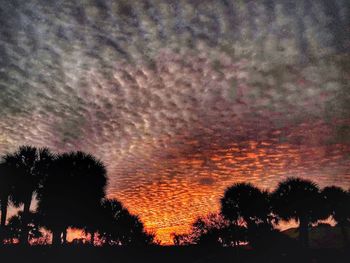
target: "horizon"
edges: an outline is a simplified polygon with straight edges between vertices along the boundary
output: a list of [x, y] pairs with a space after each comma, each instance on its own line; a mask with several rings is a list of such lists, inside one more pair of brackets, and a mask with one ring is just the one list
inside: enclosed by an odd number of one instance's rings
[[348, 26], [350, 8], [346, 1], [338, 0], [331, 3], [308, 1], [297, 2], [273, 0], [259, 3], [252, 1], [179, 1], [169, 2], [153, 1], [113, 2], [105, 0], [79, 4], [58, 1], [43, 4], [39, 1], [18, 2], [5, 0], [0, 3], [2, 14], [0, 18], [0, 53], [3, 59], [0, 64], [0, 155], [11, 152], [21, 145], [47, 146], [55, 152], [82, 151], [93, 154], [106, 165], [108, 177], [107, 196], [121, 201], [131, 213], [139, 215], [147, 230], [155, 231], [157, 239], [166, 244], [172, 241], [170, 233], [186, 233], [197, 216], [219, 211], [221, 198], [226, 188], [237, 182], [250, 182], [263, 189], [273, 190], [279, 181], [291, 176], [314, 180], [320, 187], [334, 185], [350, 190], [350, 75], [349, 64], [350, 36]]

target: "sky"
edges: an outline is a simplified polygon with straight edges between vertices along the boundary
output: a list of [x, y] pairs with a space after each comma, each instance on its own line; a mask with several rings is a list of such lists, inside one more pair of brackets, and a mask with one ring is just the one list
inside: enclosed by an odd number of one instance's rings
[[28, 144], [40, 147], [46, 146], [57, 152], [82, 150], [93, 154], [107, 165], [109, 180], [107, 194], [122, 201], [131, 212], [138, 214], [148, 229], [154, 231], [163, 243], [169, 243], [173, 232], [182, 233], [188, 231], [190, 225], [197, 216], [218, 211], [220, 198], [227, 187], [237, 182], [251, 182], [264, 189], [273, 190], [278, 182], [290, 176], [298, 176], [313, 180], [321, 187], [332, 184], [350, 189], [350, 18], [350, 5], [347, 0], [323, 1], [242, 0], [202, 1], [111, 1], [105, 0], [75, 1], [1, 0], [0, 6], [0, 153], [12, 152], [20, 145]]

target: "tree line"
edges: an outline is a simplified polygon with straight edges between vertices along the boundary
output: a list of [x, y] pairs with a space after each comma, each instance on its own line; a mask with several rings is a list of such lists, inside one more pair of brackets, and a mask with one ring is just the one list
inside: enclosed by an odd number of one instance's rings
[[249, 183], [237, 183], [227, 188], [221, 200], [221, 207], [220, 212], [197, 218], [191, 227], [190, 233], [181, 235], [173, 234], [173, 240], [175, 245], [190, 245], [195, 244], [199, 245], [222, 246], [237, 246], [241, 244], [248, 244], [253, 247], [258, 248], [269, 246], [286, 245], [291, 245], [291, 241], [275, 227], [282, 221], [287, 222], [294, 220], [299, 224], [298, 228], [299, 236], [299, 247], [307, 248], [309, 245], [309, 230], [312, 225], [322, 220], [328, 219], [330, 217], [335, 221], [340, 228], [342, 233], [344, 246], [348, 246], [348, 236], [346, 228], [350, 226], [350, 190], [347, 191], [337, 186], [328, 186], [321, 189], [313, 181], [291, 177], [279, 183], [277, 187], [271, 192], [261, 189]]
[[[30, 146], [21, 146], [15, 152], [7, 154], [1, 157], [0, 166], [0, 204], [1, 208], [0, 233], [0, 244], [16, 242], [23, 244], [29, 244], [33, 239], [42, 237], [44, 228], [52, 233], [51, 244], [56, 245], [66, 244], [68, 228], [78, 228], [89, 234], [91, 244], [98, 242], [107, 245], [144, 245], [154, 243], [154, 234], [146, 232], [143, 224], [138, 216], [132, 214], [116, 199], [110, 199], [106, 197], [107, 174], [104, 164], [92, 155], [79, 151], [59, 154], [55, 154], [46, 148], [38, 148]], [[7, 220], [7, 210], [10, 205], [18, 208], [23, 207], [17, 214]], [[29, 209], [35, 199], [37, 206], [33, 212]]]
[[[21, 146], [14, 152], [2, 156], [0, 162], [0, 244], [17, 242], [21, 244], [29, 244], [33, 239], [43, 238], [43, 228], [52, 233], [51, 242], [54, 246], [67, 243], [67, 229], [72, 228], [80, 229], [90, 236], [90, 244], [113, 245], [148, 245], [155, 242], [155, 235], [147, 232], [138, 216], [132, 214], [116, 199], [106, 198], [107, 173], [104, 164], [92, 155], [80, 151], [67, 153], [55, 154], [48, 149], [29, 146]], [[288, 178], [283, 181], [271, 192], [259, 188], [249, 183], [237, 183], [227, 188], [221, 200], [221, 212], [197, 218], [192, 225], [189, 234], [173, 234], [174, 245], [183, 245], [238, 246], [244, 244], [259, 247], [273, 243], [284, 243], [286, 237], [275, 228], [282, 221], [295, 220], [298, 224], [300, 247], [309, 247], [309, 228], [319, 221], [331, 217], [341, 229], [344, 244], [348, 245], [348, 237], [346, 228], [350, 225], [350, 192], [335, 186], [328, 186], [321, 189], [312, 181], [299, 178]], [[18, 208], [23, 207], [18, 213], [7, 220], [7, 210], [10, 205]], [[35, 211], [29, 210], [34, 199], [37, 205]]]

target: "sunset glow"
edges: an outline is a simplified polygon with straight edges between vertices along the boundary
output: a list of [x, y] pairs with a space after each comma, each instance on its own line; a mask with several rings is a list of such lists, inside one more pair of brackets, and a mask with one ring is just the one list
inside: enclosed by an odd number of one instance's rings
[[[148, 230], [153, 231], [162, 244], [171, 244], [171, 233], [186, 233], [196, 217], [220, 210], [219, 201], [227, 187], [237, 182], [251, 182], [264, 189], [273, 190], [278, 182], [290, 176], [298, 176], [314, 180], [320, 187], [335, 185], [350, 189], [350, 81], [349, 58], [349, 37], [332, 36], [345, 26], [349, 8], [339, 9], [339, 18], [330, 30], [327, 20], [333, 19], [324, 6], [317, 1], [290, 3], [287, 8], [282, 0], [274, 9], [257, 1], [199, 1], [175, 1], [171, 4], [166, 1], [114, 1], [100, 1], [75, 9], [75, 4], [32, 4], [26, 4], [14, 8], [9, 4], [2, 7], [0, 50], [4, 59], [0, 63], [0, 154], [6, 153], [26, 144], [49, 148], [56, 152], [81, 150], [93, 154], [107, 165], [108, 179], [107, 195], [118, 199], [133, 213], [139, 215]], [[79, 237], [81, 232], [71, 231], [68, 240]], [[298, 9], [310, 15], [297, 16]], [[299, 23], [304, 23], [307, 29], [299, 30]]]

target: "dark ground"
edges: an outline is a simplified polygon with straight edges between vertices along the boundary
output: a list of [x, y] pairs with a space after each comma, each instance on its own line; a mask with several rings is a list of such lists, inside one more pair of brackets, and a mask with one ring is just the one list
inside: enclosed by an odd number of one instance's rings
[[189, 262], [193, 263], [212, 262], [237, 262], [241, 263], [248, 262], [258, 262], [263, 263], [267, 262], [290, 263], [301, 263], [305, 262], [316, 263], [322, 262], [341, 263], [350, 262], [350, 252], [344, 250], [328, 249], [306, 250], [308, 251], [296, 250], [274, 252], [271, 250], [257, 251], [245, 249], [221, 248], [179, 247], [160, 247], [138, 248], [117, 248], [113, 247], [109, 248], [73, 247], [56, 248], [48, 247], [30, 247], [26, 248], [16, 247], [10, 247], [0, 248], [0, 262], [24, 262], [29, 263], [40, 262], [51, 263], [60, 262], [64, 263], [73, 262], [101, 262], [105, 263], [110, 262], [153, 262], [151, 263], [163, 262], [170, 263], [174, 262], [184, 263]]

